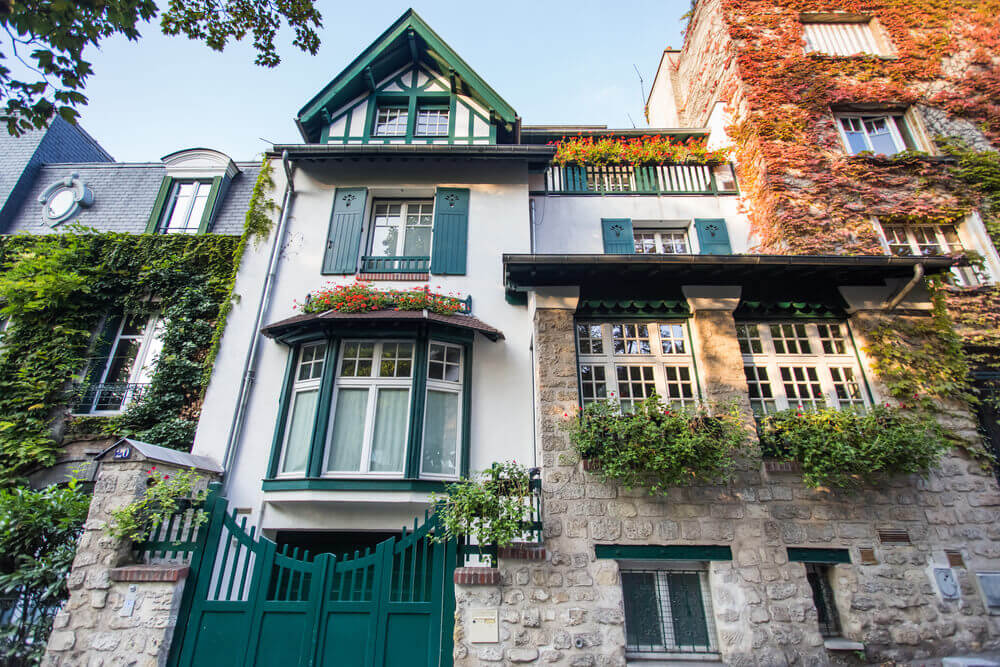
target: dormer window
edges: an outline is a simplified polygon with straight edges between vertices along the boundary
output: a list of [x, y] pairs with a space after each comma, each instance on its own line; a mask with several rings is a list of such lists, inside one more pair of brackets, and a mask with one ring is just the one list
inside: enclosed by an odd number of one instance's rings
[[377, 111], [377, 115], [374, 130], [374, 136], [406, 136], [408, 125], [408, 111], [406, 107], [398, 106], [380, 106]]
[[449, 111], [447, 107], [426, 106], [418, 109], [416, 123], [416, 129], [415, 134], [418, 136], [447, 136], [449, 127]]
[[169, 200], [157, 232], [161, 234], [196, 234], [199, 230], [206, 206], [208, 202], [212, 184], [208, 181], [175, 181], [173, 185]]

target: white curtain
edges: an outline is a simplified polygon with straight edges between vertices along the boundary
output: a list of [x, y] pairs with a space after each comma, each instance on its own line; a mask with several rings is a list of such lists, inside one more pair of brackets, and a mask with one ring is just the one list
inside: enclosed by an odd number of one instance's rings
[[332, 440], [326, 469], [332, 471], [359, 471], [360, 467], [369, 390], [366, 388], [356, 389], [341, 388], [337, 393], [334, 417]]
[[431, 390], [427, 391], [424, 436], [423, 442], [422, 469], [423, 473], [442, 475], [456, 475], [458, 440], [459, 398], [458, 393]]
[[378, 393], [371, 451], [370, 472], [402, 472], [408, 422], [408, 389], [380, 388]]
[[282, 467], [282, 472], [302, 472], [306, 471], [318, 394], [318, 389], [297, 392], [294, 396], [291, 417], [289, 422], [285, 456]]

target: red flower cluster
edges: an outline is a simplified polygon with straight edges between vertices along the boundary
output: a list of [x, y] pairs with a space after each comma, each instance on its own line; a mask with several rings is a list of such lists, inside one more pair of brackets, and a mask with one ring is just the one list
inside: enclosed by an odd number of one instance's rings
[[560, 166], [577, 165], [627, 164], [638, 166], [672, 164], [698, 164], [721, 163], [727, 159], [725, 151], [711, 151], [706, 148], [704, 139], [691, 138], [682, 143], [664, 135], [644, 135], [628, 138], [611, 136], [599, 137], [572, 137], [549, 143], [557, 148], [553, 163]]
[[367, 312], [390, 309], [400, 311], [427, 310], [439, 314], [449, 315], [460, 311], [464, 302], [455, 295], [444, 295], [431, 292], [428, 285], [407, 290], [379, 290], [364, 282], [359, 281], [352, 284], [336, 285], [329, 285], [312, 293], [305, 304], [296, 303], [295, 307], [305, 313], [318, 313], [330, 311], [349, 313]]

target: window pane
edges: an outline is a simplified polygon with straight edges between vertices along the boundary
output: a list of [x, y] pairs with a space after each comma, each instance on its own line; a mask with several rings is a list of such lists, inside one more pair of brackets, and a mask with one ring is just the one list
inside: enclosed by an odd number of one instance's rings
[[104, 383], [128, 382], [139, 350], [140, 340], [133, 338], [118, 338], [109, 360], [107, 372], [104, 379]]
[[282, 472], [306, 472], [318, 395], [318, 390], [299, 391], [294, 394], [285, 447], [285, 456], [282, 466]]
[[889, 248], [890, 254], [901, 256], [908, 256], [912, 254], [912, 250], [904, 227], [894, 226], [885, 226], [883, 229]]
[[938, 241], [935, 227], [912, 227], [913, 236], [918, 248], [918, 254], [923, 255], [935, 256], [942, 254], [942, 249]]
[[667, 652], [690, 653], [707, 653], [715, 650], [710, 596], [704, 571], [667, 569], [669, 570], [623, 570], [621, 574], [625, 615], [626, 651], [638, 653], [658, 653]]
[[416, 124], [416, 134], [426, 136], [446, 136], [448, 133], [448, 109], [419, 109]]
[[864, 408], [865, 404], [859, 382], [852, 367], [831, 367], [830, 371], [834, 386], [839, 407], [843, 407]]
[[343, 357], [340, 376], [345, 377], [370, 377], [372, 374], [372, 369], [374, 357], [374, 343], [365, 343], [349, 342], [344, 344], [343, 353]]
[[818, 324], [817, 327], [820, 338], [822, 342], [823, 352], [826, 354], [846, 354], [846, 340], [842, 325], [838, 324]]
[[399, 254], [398, 250], [402, 221], [402, 204], [396, 203], [376, 203], [373, 218], [373, 226], [371, 250], [371, 254], [375, 256], [395, 256]]
[[457, 383], [461, 382], [461, 348], [454, 346], [435, 343], [431, 343], [429, 352], [430, 358], [428, 366], [428, 378], [432, 380], [438, 380]]
[[579, 344], [580, 354], [603, 354], [602, 327], [598, 324], [577, 324], [577, 333]]
[[648, 330], [646, 324], [612, 324], [613, 344], [615, 354], [651, 354]]
[[680, 324], [660, 324], [659, 329], [663, 354], [686, 354], [686, 347], [684, 326]]
[[337, 393], [330, 450], [327, 469], [333, 471], [359, 471], [360, 467], [369, 390], [341, 388]]
[[893, 155], [898, 152], [895, 140], [890, 132], [889, 125], [886, 118], [875, 118], [873, 119], [865, 119], [864, 124], [872, 149], [876, 154]]
[[749, 396], [752, 409], [756, 416], [761, 416], [775, 412], [777, 408], [766, 368], [750, 366], [746, 366], [744, 370], [747, 379]]
[[811, 350], [805, 325], [801, 324], [777, 324], [769, 326], [776, 354], [810, 354]]
[[303, 347], [297, 377], [297, 381], [305, 381], [319, 379], [322, 375], [326, 351], [326, 343], [307, 345]]
[[370, 472], [402, 472], [408, 422], [409, 390], [380, 388], [378, 393], [371, 451]]
[[680, 406], [689, 405], [694, 402], [694, 384], [692, 380], [692, 372], [689, 367], [681, 366], [677, 367], [673, 366], [666, 366], [664, 369], [665, 376], [666, 402], [673, 405]]
[[738, 324], [737, 329], [738, 341], [742, 354], [762, 354], [762, 344], [759, 326], [755, 324]]
[[459, 393], [428, 390], [422, 456], [422, 469], [424, 473], [447, 475], [456, 475], [457, 469], [459, 402]]
[[379, 372], [379, 377], [410, 377], [412, 369], [413, 343], [383, 343]]
[[781, 378], [790, 407], [798, 407], [802, 409], [818, 409], [825, 403], [818, 378], [817, 369], [813, 367], [779, 367]]
[[840, 635], [840, 625], [832, 588], [829, 582], [829, 565], [806, 563], [807, 580], [812, 592], [814, 604], [817, 611], [820, 633], [824, 637], [835, 637]]
[[604, 366], [580, 365], [581, 381], [581, 390], [584, 405], [607, 398], [606, 370]]
[[634, 231], [634, 245], [636, 254], [655, 254], [657, 251], [655, 234], [651, 232], [646, 232]]
[[382, 107], [378, 109], [374, 134], [377, 136], [405, 136], [407, 131], [408, 119], [408, 113], [407, 109], [400, 107]]
[[627, 649], [632, 651], [651, 650], [655, 647], [665, 646], [660, 621], [661, 616], [659, 599], [656, 589], [656, 572], [633, 572], [623, 571], [621, 575], [624, 603]]
[[635, 404], [652, 395], [656, 392], [654, 383], [652, 366], [616, 366], [619, 394], [622, 410], [627, 411], [634, 409]]

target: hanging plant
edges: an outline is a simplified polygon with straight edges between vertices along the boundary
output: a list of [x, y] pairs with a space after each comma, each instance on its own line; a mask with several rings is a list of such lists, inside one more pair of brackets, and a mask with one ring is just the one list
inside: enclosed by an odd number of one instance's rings
[[552, 163], [560, 166], [575, 165], [623, 165], [644, 166], [674, 164], [719, 164], [726, 161], [726, 151], [719, 150], [711, 151], [706, 148], [704, 139], [691, 138], [683, 142], [661, 135], [646, 135], [639, 137], [577, 137], [565, 138], [549, 144], [557, 147]]
[[436, 314], [449, 315], [462, 311], [466, 302], [452, 295], [444, 295], [431, 292], [428, 286], [417, 287], [406, 290], [380, 290], [364, 282], [356, 282], [351, 284], [331, 285], [312, 292], [304, 303], [295, 306], [304, 313], [321, 313], [331, 311], [346, 313], [354, 313], [384, 310], [407, 311], [427, 310]]
[[512, 461], [495, 463], [489, 468], [468, 479], [447, 485], [445, 497], [431, 496], [437, 504], [436, 512], [442, 526], [442, 534], [435, 537], [439, 541], [469, 537], [480, 546], [507, 547], [525, 534], [525, 522], [529, 519], [532, 508], [531, 503], [530, 477], [527, 468]]
[[812, 487], [853, 487], [880, 482], [893, 475], [924, 474], [936, 463], [949, 444], [942, 428], [932, 416], [923, 412], [913, 412], [886, 404], [874, 407], [866, 412], [830, 409], [810, 410], [787, 410], [763, 418], [760, 427], [761, 445], [765, 455], [792, 460], [801, 463], [804, 483]]
[[663, 493], [670, 488], [698, 482], [715, 483], [728, 479], [735, 461], [748, 445], [748, 434], [744, 419], [735, 407], [711, 414], [705, 409], [677, 409], [665, 406], [660, 398], [655, 395], [635, 405], [631, 411], [623, 412], [616, 401], [610, 400], [588, 404], [578, 419], [566, 413], [565, 427], [576, 450], [589, 466], [605, 479], [631, 488], [646, 487], [650, 494]]

